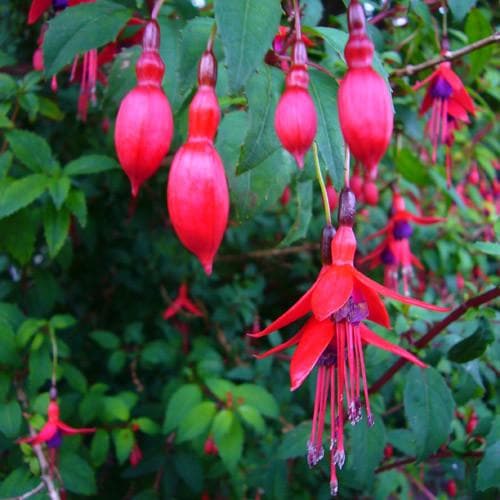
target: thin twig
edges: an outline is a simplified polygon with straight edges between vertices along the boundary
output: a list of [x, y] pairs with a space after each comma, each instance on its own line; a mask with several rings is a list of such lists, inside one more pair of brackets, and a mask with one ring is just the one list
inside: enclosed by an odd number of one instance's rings
[[[496, 287], [469, 299], [454, 310], [442, 320], [434, 324], [422, 338], [415, 343], [415, 348], [422, 348], [429, 344], [434, 338], [442, 332], [452, 323], [457, 320], [466, 313], [469, 309], [477, 307], [495, 299], [500, 296], [500, 287]], [[369, 389], [370, 394], [376, 392], [382, 388], [407, 362], [404, 358], [399, 358]], [[407, 335], [409, 332], [405, 332]]]
[[24, 500], [29, 498], [39, 493], [44, 490], [46, 486], [44, 482], [42, 480], [36, 487], [29, 491], [19, 496], [6, 498], [5, 500]]
[[262, 250], [258, 250], [241, 254], [223, 255], [218, 258], [219, 261], [236, 261], [250, 259], [271, 258], [291, 254], [301, 253], [305, 251], [318, 250], [321, 246], [317, 243], [305, 243], [303, 245], [285, 248], [274, 248]]
[[403, 68], [395, 70], [389, 75], [392, 77], [399, 77], [407, 75], [410, 76], [421, 71], [435, 66], [446, 61], [451, 61], [461, 57], [469, 53], [491, 44], [496, 43], [500, 41], [500, 32], [497, 32], [492, 35], [486, 37], [455, 51], [448, 51], [441, 55], [417, 65], [408, 65]]

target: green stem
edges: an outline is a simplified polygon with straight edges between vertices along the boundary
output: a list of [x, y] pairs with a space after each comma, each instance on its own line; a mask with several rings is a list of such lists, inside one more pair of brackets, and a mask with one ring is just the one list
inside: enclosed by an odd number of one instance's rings
[[212, 52], [215, 39], [215, 38], [217, 31], [217, 24], [214, 22], [212, 26], [207, 44], [207, 51]]
[[325, 217], [326, 221], [328, 225], [331, 225], [331, 215], [326, 188], [321, 171], [320, 165], [319, 161], [318, 150], [316, 142], [313, 142], [313, 155], [315, 166], [317, 179], [320, 186], [321, 193], [323, 202]]
[[58, 363], [58, 352], [57, 341], [54, 329], [49, 325], [49, 333], [52, 349], [52, 386], [56, 387], [56, 378]]

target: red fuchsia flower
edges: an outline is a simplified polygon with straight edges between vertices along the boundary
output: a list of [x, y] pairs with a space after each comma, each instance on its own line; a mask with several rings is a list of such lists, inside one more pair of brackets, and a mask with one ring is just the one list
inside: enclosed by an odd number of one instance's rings
[[215, 92], [215, 86], [217, 78], [217, 62], [212, 50], [212, 41], [202, 56], [198, 70], [198, 89], [190, 105], [187, 142], [177, 152], [170, 168], [167, 190], [167, 203], [171, 221], [177, 235], [185, 247], [198, 257], [207, 275], [211, 274], [214, 259], [224, 235], [228, 220], [229, 206], [229, 196], [226, 176], [222, 161], [214, 146], [214, 140], [220, 120], [220, 109]]
[[[262, 331], [249, 335], [260, 338], [286, 326], [312, 311], [313, 315], [291, 339], [256, 357], [260, 359], [297, 345], [290, 364], [291, 391], [297, 390], [314, 368], [318, 368], [313, 420], [307, 455], [309, 465], [314, 467], [323, 457], [323, 436], [326, 411], [330, 407], [331, 491], [334, 496], [338, 490], [336, 467], [342, 468], [345, 458], [343, 429], [344, 421], [344, 398], [346, 402], [348, 419], [353, 425], [362, 419], [360, 396], [363, 388], [368, 425], [373, 425], [373, 416], [370, 409], [363, 351], [363, 343], [367, 343], [396, 354], [421, 367], [426, 366], [412, 354], [378, 336], [363, 323], [367, 318], [389, 329], [390, 323], [388, 313], [378, 294], [389, 297], [404, 303], [436, 311], [447, 311], [447, 309], [435, 306], [401, 295], [375, 282], [355, 269], [353, 260], [356, 249], [356, 240], [352, 229], [355, 212], [355, 197], [351, 190], [345, 189], [340, 193], [339, 212], [339, 228], [332, 238], [333, 231], [324, 231], [322, 245], [322, 256], [323, 266], [317, 279], [310, 289], [286, 312]], [[331, 241], [331, 253], [325, 252]]]
[[413, 232], [411, 222], [421, 225], [430, 225], [445, 221], [445, 218], [417, 216], [406, 210], [404, 199], [399, 192], [395, 191], [393, 197], [393, 203], [387, 225], [382, 229], [370, 235], [367, 239], [371, 239], [381, 236], [386, 237], [374, 250], [358, 261], [359, 265], [369, 261], [372, 268], [380, 264], [384, 264], [384, 284], [388, 287], [395, 290], [399, 289], [398, 275], [401, 269], [404, 295], [409, 295], [409, 281], [413, 274], [413, 266], [423, 269], [423, 265], [417, 257], [411, 252], [410, 239]]
[[204, 454], [207, 455], [217, 455], [218, 453], [218, 449], [212, 436], [208, 436], [204, 444]]
[[126, 96], [121, 102], [116, 121], [115, 132], [115, 146], [120, 163], [130, 180], [133, 198], [137, 197], [141, 185], [156, 172], [169, 149], [173, 133], [173, 120], [170, 105], [161, 85], [165, 70], [165, 66], [159, 54], [160, 36], [159, 24], [155, 20], [151, 20], [146, 23], [143, 35], [143, 49], [136, 66], [137, 84]]
[[179, 286], [179, 292], [177, 297], [165, 310], [163, 314], [163, 319], [167, 320], [175, 315], [182, 309], [184, 309], [190, 313], [196, 316], [203, 316], [203, 313], [194, 303], [188, 296], [188, 289], [187, 284], [184, 283]]
[[133, 446], [131, 451], [129, 455], [129, 460], [130, 464], [134, 469], [141, 462], [143, 458], [143, 454], [141, 449], [136, 441]]
[[379, 200], [379, 193], [378, 188], [375, 182], [370, 180], [366, 180], [363, 186], [363, 197], [365, 202], [369, 205], [376, 206]]
[[[442, 62], [433, 73], [413, 87], [414, 91], [426, 86], [428, 87], [419, 110], [421, 116], [431, 109], [431, 114], [425, 130], [433, 146], [432, 161], [436, 163], [438, 145], [444, 143], [447, 147], [447, 172], [448, 184], [451, 179], [451, 155], [449, 150], [454, 140], [454, 131], [464, 124], [470, 123], [468, 113], [475, 115], [475, 106], [459, 77], [451, 68], [451, 62]], [[443, 51], [448, 50], [448, 41], [443, 39]]]
[[285, 150], [294, 156], [299, 168], [303, 168], [305, 155], [310, 148], [317, 132], [317, 116], [314, 103], [308, 91], [309, 79], [307, 68], [307, 54], [306, 43], [301, 33], [300, 22], [300, 13], [297, 8], [295, 23], [295, 38], [292, 50], [291, 65], [285, 81], [285, 89], [278, 103], [275, 114], [275, 127], [276, 133]]
[[290, 200], [291, 196], [291, 190], [290, 186], [287, 185], [283, 191], [282, 195], [280, 197], [280, 202], [283, 207], [286, 207], [288, 204]]
[[348, 9], [349, 38], [344, 53], [348, 68], [347, 72], [340, 84], [338, 94], [338, 105], [339, 119], [343, 135], [351, 152], [367, 169], [372, 179], [376, 177], [378, 164], [385, 153], [390, 142], [393, 125], [393, 110], [392, 101], [388, 87], [384, 80], [372, 67], [374, 47], [366, 32], [366, 22], [362, 5], [356, 0], [351, 0]]

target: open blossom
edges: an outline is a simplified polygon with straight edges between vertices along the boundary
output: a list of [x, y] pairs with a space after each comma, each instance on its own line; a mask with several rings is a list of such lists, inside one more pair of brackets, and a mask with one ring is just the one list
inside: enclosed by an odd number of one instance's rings
[[179, 286], [179, 292], [177, 297], [165, 310], [163, 314], [163, 319], [167, 320], [174, 316], [182, 309], [196, 316], [203, 316], [203, 312], [199, 308], [188, 296], [188, 289], [187, 284], [184, 283]]
[[[418, 358], [402, 348], [387, 341], [368, 328], [363, 322], [367, 319], [389, 328], [390, 322], [388, 313], [378, 294], [392, 298], [401, 302], [437, 311], [448, 310], [401, 295], [375, 282], [355, 269], [353, 260], [356, 249], [356, 241], [352, 228], [355, 210], [355, 198], [352, 191], [344, 189], [340, 194], [338, 230], [332, 238], [322, 242], [323, 266], [317, 279], [310, 289], [286, 312], [262, 331], [249, 335], [259, 338], [286, 326], [311, 312], [312, 316], [292, 338], [256, 357], [263, 358], [293, 346], [297, 345], [290, 364], [291, 390], [296, 390], [316, 366], [317, 380], [311, 436], [307, 446], [307, 457], [310, 467], [315, 465], [324, 457], [323, 438], [326, 411], [330, 408], [330, 448], [331, 452], [330, 469], [330, 487], [333, 495], [338, 491], [336, 469], [343, 466], [345, 459], [344, 434], [344, 402], [347, 409], [347, 419], [354, 425], [362, 419], [361, 404], [361, 392], [363, 390], [368, 424], [373, 424], [373, 416], [370, 408], [363, 351], [363, 344], [370, 344], [398, 355], [421, 367], [425, 366]], [[328, 257], [323, 251], [331, 240], [331, 253]]]
[[[422, 116], [430, 110], [431, 112], [425, 131], [432, 144], [432, 161], [436, 163], [438, 144], [445, 144], [447, 148], [446, 166], [448, 183], [451, 183], [451, 156], [449, 150], [454, 141], [454, 133], [461, 125], [470, 123], [469, 114], [475, 115], [475, 105], [457, 74], [452, 70], [450, 62], [443, 62], [425, 79], [415, 85], [412, 89], [417, 90], [425, 86], [428, 87], [418, 113]], [[443, 40], [443, 48], [447, 49], [447, 41]]]
[[410, 245], [410, 238], [413, 232], [412, 223], [420, 225], [430, 225], [445, 221], [445, 218], [417, 216], [406, 210], [404, 198], [396, 191], [393, 196], [393, 202], [388, 222], [386, 226], [368, 237], [369, 240], [383, 235], [385, 238], [374, 250], [359, 260], [359, 264], [370, 262], [372, 268], [380, 264], [384, 264], [384, 284], [388, 287], [398, 291], [399, 287], [398, 275], [401, 271], [404, 294], [409, 295], [409, 281], [413, 274], [413, 266], [423, 270], [423, 265], [417, 257], [412, 253]]

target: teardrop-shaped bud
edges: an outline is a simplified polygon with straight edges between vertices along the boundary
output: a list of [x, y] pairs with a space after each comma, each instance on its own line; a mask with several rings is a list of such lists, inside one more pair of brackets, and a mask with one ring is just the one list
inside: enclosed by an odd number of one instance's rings
[[376, 175], [378, 163], [385, 153], [391, 138], [393, 126], [393, 107], [389, 89], [383, 78], [372, 68], [373, 50], [373, 45], [366, 32], [366, 26], [363, 8], [359, 2], [351, 2], [348, 9], [349, 38], [344, 52], [348, 68], [346, 75], [340, 82], [338, 94], [338, 103], [339, 119], [343, 135], [352, 153], [368, 170], [371, 174], [372, 180]]
[[167, 191], [167, 201], [170, 218], [176, 233], [185, 247], [198, 257], [207, 275], [211, 274], [213, 261], [223, 237], [227, 225], [229, 209], [229, 196], [225, 172], [222, 162], [212, 143], [207, 140], [189, 140], [186, 144], [181, 147], [176, 154], [170, 170]]
[[308, 90], [309, 77], [307, 71], [307, 54], [304, 42], [297, 40], [293, 49], [292, 65], [286, 79], [284, 92], [279, 101], [275, 114], [275, 130], [284, 148], [293, 155], [299, 167], [303, 168], [305, 155], [310, 148], [315, 137], [317, 129], [317, 116], [315, 106]]
[[329, 207], [331, 211], [334, 211], [337, 206], [338, 200], [338, 196], [334, 186], [333, 185], [331, 180], [328, 176], [326, 184], [326, 190]]
[[369, 181], [364, 184], [363, 188], [364, 200], [368, 205], [374, 206], [378, 204], [379, 198], [379, 193], [378, 189], [376, 185], [373, 181]]
[[115, 132], [115, 146], [120, 163], [130, 180], [132, 188], [132, 195], [136, 197], [142, 183], [154, 174], [159, 167], [170, 146], [173, 132], [173, 120], [170, 105], [161, 85], [165, 67], [158, 53], [159, 41], [159, 28], [156, 21], [149, 21], [144, 29], [143, 42], [143, 51], [136, 65], [137, 84], [121, 102], [116, 121]]

